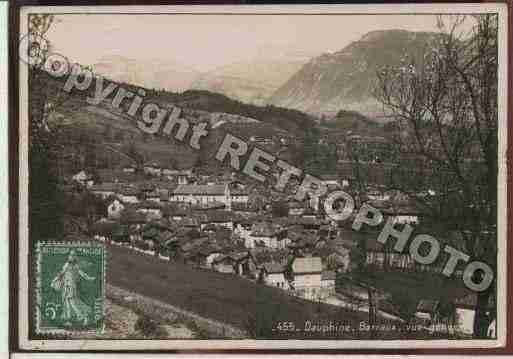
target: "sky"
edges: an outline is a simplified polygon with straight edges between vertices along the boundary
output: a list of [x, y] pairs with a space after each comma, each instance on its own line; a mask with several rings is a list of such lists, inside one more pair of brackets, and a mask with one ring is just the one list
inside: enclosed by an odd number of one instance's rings
[[357, 40], [370, 31], [390, 29], [403, 29], [413, 31], [436, 31], [436, 16], [432, 15], [234, 15], [199, 15], [166, 14], [158, 15], [132, 14], [67, 14], [56, 16], [56, 20], [46, 35], [54, 50], [77, 62], [88, 65], [96, 64], [103, 57], [119, 55], [140, 61], [146, 61], [156, 59], [179, 63], [193, 68], [199, 71], [208, 71], [220, 66], [236, 62], [247, 61], [257, 58], [280, 58], [285, 54], [302, 54], [311, 57], [340, 50], [351, 42]]

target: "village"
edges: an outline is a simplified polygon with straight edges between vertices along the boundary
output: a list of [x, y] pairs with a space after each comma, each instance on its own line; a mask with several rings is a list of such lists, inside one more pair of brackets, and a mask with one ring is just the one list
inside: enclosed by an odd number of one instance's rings
[[[398, 292], [387, 288], [390, 278], [416, 278], [414, 285], [433, 279], [435, 283], [450, 287], [452, 282], [440, 282], [441, 264], [423, 265], [414, 262], [408, 252], [398, 253], [377, 241], [378, 231], [354, 232], [347, 223], [333, 221], [323, 213], [319, 201], [308, 200], [298, 201], [290, 194], [277, 192], [246, 180], [243, 176], [226, 170], [215, 174], [196, 173], [195, 169], [177, 169], [158, 161], [149, 161], [140, 166], [128, 161], [113, 170], [107, 169], [99, 170], [94, 176], [86, 170], [80, 171], [71, 177], [62, 188], [69, 194], [78, 193], [92, 195], [95, 199], [94, 209], [87, 212], [89, 218], [83, 231], [96, 240], [111, 245], [129, 248], [134, 254], [155, 257], [162, 261], [179, 262], [196, 268], [234, 275], [262, 285], [278, 288], [287, 294], [314, 302], [332, 304], [352, 310], [368, 313], [370, 322], [382, 318], [405, 323], [416, 323], [429, 332], [444, 332], [451, 335], [471, 335], [476, 295], [460, 285], [441, 298], [432, 297], [422, 289], [417, 299], [409, 303], [402, 303]], [[382, 210], [385, 215], [394, 217], [394, 223], [418, 225], [423, 223], [423, 215], [403, 193], [376, 186], [362, 200]], [[352, 192], [354, 177], [330, 175], [320, 177], [328, 188]], [[456, 270], [455, 275], [461, 277], [461, 270]]]

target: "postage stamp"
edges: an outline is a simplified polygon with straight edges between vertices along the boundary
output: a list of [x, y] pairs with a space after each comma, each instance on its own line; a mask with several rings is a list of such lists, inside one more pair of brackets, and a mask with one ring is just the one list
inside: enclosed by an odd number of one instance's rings
[[105, 254], [104, 247], [98, 244], [80, 243], [58, 243], [39, 243], [37, 253], [37, 297], [36, 330], [39, 334], [50, 333], [83, 332], [90, 332], [101, 333], [104, 327], [105, 261]]

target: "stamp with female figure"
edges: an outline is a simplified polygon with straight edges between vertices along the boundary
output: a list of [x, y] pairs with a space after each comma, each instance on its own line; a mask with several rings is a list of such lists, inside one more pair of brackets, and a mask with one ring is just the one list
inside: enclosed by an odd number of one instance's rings
[[37, 291], [36, 332], [41, 333], [92, 332], [101, 332], [103, 328], [103, 319], [105, 255], [104, 247], [98, 244], [82, 243], [40, 243], [38, 247], [37, 262]]

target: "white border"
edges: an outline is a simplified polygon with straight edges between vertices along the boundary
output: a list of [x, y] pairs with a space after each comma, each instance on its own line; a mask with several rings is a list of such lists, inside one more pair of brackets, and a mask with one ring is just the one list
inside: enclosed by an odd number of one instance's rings
[[145, 13], [157, 12], [162, 13], [254, 13], [267, 14], [271, 13], [332, 14], [388, 14], [413, 13], [417, 14], [436, 13], [444, 14], [453, 13], [499, 13], [499, 96], [498, 197], [498, 258], [497, 299], [498, 312], [497, 319], [498, 340], [392, 340], [388, 341], [372, 340], [130, 340], [28, 340], [28, 267], [28, 213], [27, 209], [28, 197], [28, 114], [26, 110], [28, 95], [27, 83], [28, 75], [26, 66], [21, 62], [19, 71], [20, 86], [19, 158], [20, 162], [19, 177], [19, 300], [18, 308], [19, 340], [20, 348], [38, 350], [115, 350], [232, 349], [378, 349], [435, 348], [495, 348], [504, 346], [506, 342], [506, 253], [507, 207], [506, 184], [507, 112], [507, 4], [438, 4], [348, 5], [318, 5], [306, 6], [302, 5], [262, 6], [247, 5], [237, 6], [122, 6], [33, 7], [23, 7], [20, 11], [20, 38], [26, 31], [26, 21], [22, 21], [29, 12], [48, 13]]

